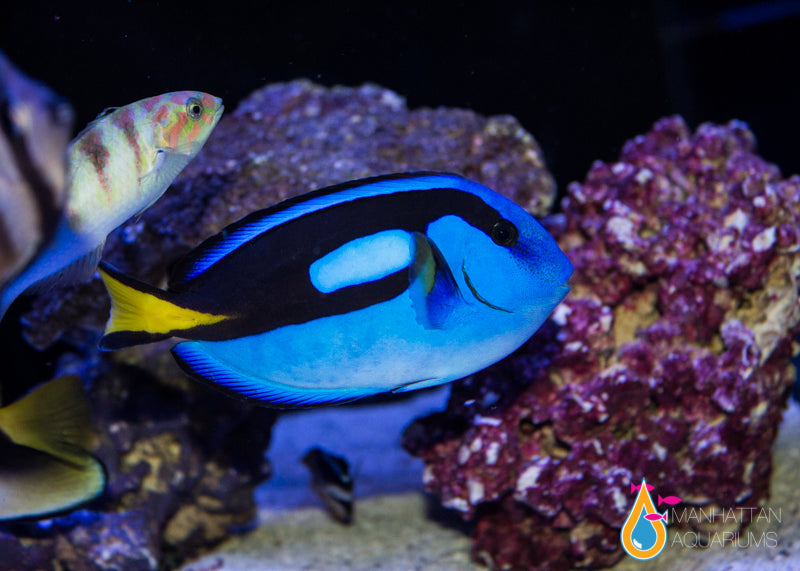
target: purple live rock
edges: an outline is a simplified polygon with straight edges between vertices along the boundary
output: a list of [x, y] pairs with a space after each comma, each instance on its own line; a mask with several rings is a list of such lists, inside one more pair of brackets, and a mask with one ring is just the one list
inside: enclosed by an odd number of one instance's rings
[[425, 461], [424, 484], [446, 506], [475, 521], [473, 555], [495, 568], [532, 569], [596, 568], [611, 565], [623, 556], [618, 535], [633, 502], [627, 486], [644, 478], [665, 496], [663, 503], [684, 497], [675, 511], [695, 506], [740, 507], [763, 505], [768, 496], [772, 462], [770, 451], [794, 377], [790, 362], [800, 311], [796, 278], [800, 255], [800, 177], [782, 178], [778, 168], [755, 154], [755, 138], [744, 123], [702, 124], [693, 133], [679, 116], [659, 120], [649, 132], [626, 142], [616, 163], [594, 162], [584, 182], [571, 184], [550, 229], [575, 266], [571, 293], [524, 348], [502, 362], [455, 385], [446, 410], [416, 421], [405, 431], [405, 448]]

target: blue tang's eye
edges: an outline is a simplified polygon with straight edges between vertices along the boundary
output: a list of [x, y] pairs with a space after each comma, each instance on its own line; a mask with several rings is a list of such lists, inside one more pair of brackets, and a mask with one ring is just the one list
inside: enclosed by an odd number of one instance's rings
[[511, 222], [505, 219], [501, 219], [493, 225], [491, 232], [491, 236], [494, 242], [500, 246], [511, 247], [517, 243], [518, 237], [518, 231], [515, 225]]

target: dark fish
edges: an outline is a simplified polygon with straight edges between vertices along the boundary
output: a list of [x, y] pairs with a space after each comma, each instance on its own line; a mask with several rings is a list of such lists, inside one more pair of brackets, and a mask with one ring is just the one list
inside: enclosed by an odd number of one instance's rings
[[68, 103], [43, 84], [27, 77], [16, 69], [0, 51], [0, 287], [21, 271], [54, 234], [65, 199], [67, 146], [72, 133], [73, 112]]
[[325, 504], [333, 518], [342, 524], [351, 524], [353, 520], [353, 505], [354, 501], [353, 482], [347, 461], [343, 457], [335, 455], [315, 446], [302, 459], [303, 464], [309, 468], [312, 476], [311, 487]]
[[23, 397], [0, 409], [0, 520], [44, 516], [75, 508], [95, 498], [104, 490], [106, 478], [103, 467], [90, 453], [94, 438], [90, 423], [89, 408], [80, 379], [74, 376], [64, 376], [45, 383]]
[[518, 348], [536, 331], [569, 290], [566, 282], [574, 269], [555, 241], [529, 213], [513, 202], [482, 185], [455, 175], [432, 173], [407, 173], [355, 181], [316, 191], [251, 214], [205, 241], [177, 265], [166, 292], [146, 285], [101, 264], [100, 271], [112, 300], [112, 311], [100, 347], [106, 351], [172, 337], [189, 338], [172, 349], [179, 365], [192, 377], [265, 405], [288, 407], [340, 402], [388, 391], [408, 391], [454, 381], [493, 364]]

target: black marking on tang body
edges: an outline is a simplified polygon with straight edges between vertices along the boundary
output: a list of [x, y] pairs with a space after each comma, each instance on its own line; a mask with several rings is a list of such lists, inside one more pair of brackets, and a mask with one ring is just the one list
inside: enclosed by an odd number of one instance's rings
[[[192, 259], [217, 246], [225, 237], [243, 226], [287, 208], [285, 204], [254, 213], [207, 240], [191, 253], [189, 258], [177, 266], [169, 285], [175, 304], [202, 312], [233, 317], [217, 323], [179, 332], [180, 337], [202, 340], [222, 340], [265, 332], [284, 326], [350, 312], [392, 299], [404, 292], [409, 285], [409, 267], [377, 280], [345, 287], [329, 293], [321, 293], [311, 282], [308, 269], [313, 262], [352, 240], [390, 229], [397, 229], [424, 234], [429, 223], [447, 215], [456, 215], [490, 236], [492, 227], [502, 218], [497, 210], [472, 193], [454, 188], [427, 188], [423, 189], [365, 196], [309, 212], [270, 228], [223, 256], [206, 270], [187, 281], [182, 280], [182, 273], [192, 266]], [[324, 188], [311, 198], [335, 192]], [[346, 188], [361, 186], [353, 183]]]

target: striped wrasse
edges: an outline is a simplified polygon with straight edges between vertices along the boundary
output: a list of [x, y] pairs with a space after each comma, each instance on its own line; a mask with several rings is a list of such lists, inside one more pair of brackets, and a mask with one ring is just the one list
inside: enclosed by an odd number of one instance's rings
[[0, 298], [0, 318], [19, 295], [34, 285], [39, 289], [57, 283], [74, 283], [85, 281], [91, 277], [101, 256], [107, 235], [129, 218], [145, 210], [159, 198], [178, 174], [200, 150], [217, 123], [223, 111], [222, 100], [203, 92], [181, 91], [144, 99], [122, 107], [105, 110], [70, 143], [68, 152], [67, 201], [52, 240], [25, 270], [6, 286]]

